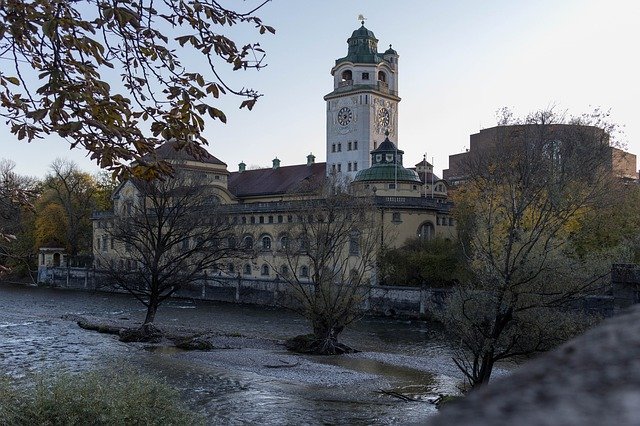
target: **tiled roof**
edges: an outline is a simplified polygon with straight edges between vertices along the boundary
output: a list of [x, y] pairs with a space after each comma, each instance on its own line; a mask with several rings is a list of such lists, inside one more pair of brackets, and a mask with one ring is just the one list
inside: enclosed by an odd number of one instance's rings
[[186, 148], [182, 149], [179, 149], [177, 141], [168, 141], [156, 148], [156, 153], [158, 158], [168, 160], [195, 161], [210, 164], [226, 165], [226, 164], [212, 155], [203, 147], [202, 148], [203, 154], [201, 158], [197, 158], [192, 154], [188, 152]]
[[326, 168], [326, 163], [316, 163], [309, 165], [304, 164], [289, 166], [285, 166], [274, 169], [270, 168], [251, 170], [246, 170], [242, 172], [231, 172], [228, 179], [228, 187], [230, 192], [237, 197], [274, 195], [292, 193], [298, 189], [300, 185], [309, 182], [317, 182], [325, 177]]

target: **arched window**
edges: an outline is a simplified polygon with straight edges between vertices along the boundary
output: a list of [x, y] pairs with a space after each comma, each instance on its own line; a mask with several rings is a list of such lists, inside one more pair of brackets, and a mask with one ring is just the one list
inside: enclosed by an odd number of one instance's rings
[[269, 266], [267, 264], [263, 264], [261, 268], [261, 275], [264, 276], [268, 276], [269, 274]]
[[357, 269], [353, 268], [354, 269], [351, 269], [349, 274], [351, 282], [353, 283], [357, 283], [359, 281], [360, 275]]
[[261, 239], [261, 244], [262, 250], [271, 250], [271, 237], [267, 235], [263, 235]]
[[280, 269], [280, 275], [284, 277], [288, 277], [289, 275], [289, 269], [287, 265], [282, 265]]
[[298, 246], [300, 251], [302, 252], [306, 252], [310, 249], [310, 244], [308, 236], [304, 234], [303, 234], [299, 236], [298, 241]]
[[248, 263], [244, 265], [244, 275], [251, 275], [252, 273], [252, 269], [251, 264]]
[[254, 244], [253, 237], [249, 235], [246, 235], [243, 239], [243, 248], [246, 250], [250, 250], [253, 248]]
[[360, 251], [360, 246], [359, 242], [360, 238], [359, 232], [355, 231], [354, 231], [350, 233], [349, 248], [349, 254], [352, 255], [359, 255]]
[[279, 248], [282, 250], [287, 250], [289, 242], [288, 240], [289, 240], [287, 235], [282, 235], [280, 238], [279, 244], [280, 244]]
[[352, 80], [352, 71], [350, 70], [346, 70], [342, 72], [341, 77], [342, 81], [347, 81]]
[[378, 80], [386, 83], [386, 75], [383, 71], [379, 71], [378, 74]]
[[435, 229], [433, 223], [429, 222], [423, 222], [418, 229], [417, 235], [420, 240], [424, 241], [428, 241], [434, 238], [435, 234]]
[[300, 272], [301, 277], [307, 278], [308, 276], [309, 278], [309, 268], [306, 266], [302, 266]]
[[236, 248], [236, 241], [235, 237], [232, 236], [227, 238], [227, 246], [232, 249]]

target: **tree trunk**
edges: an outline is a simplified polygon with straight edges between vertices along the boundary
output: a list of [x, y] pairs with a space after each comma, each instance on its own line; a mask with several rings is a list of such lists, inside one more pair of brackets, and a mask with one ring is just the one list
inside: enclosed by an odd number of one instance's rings
[[143, 325], [149, 324], [154, 322], [158, 306], [157, 302], [155, 301], [150, 301], [148, 306], [146, 316]]
[[488, 384], [491, 376], [494, 363], [493, 356], [493, 351], [485, 351], [481, 356], [481, 365], [477, 375], [472, 386], [473, 388]]
[[325, 321], [319, 320], [321, 321], [314, 321], [313, 327], [314, 333], [314, 341], [313, 345], [314, 353], [326, 355], [339, 354], [353, 351], [352, 349], [345, 345], [338, 343], [338, 335], [343, 331], [344, 327], [336, 324], [329, 324]]

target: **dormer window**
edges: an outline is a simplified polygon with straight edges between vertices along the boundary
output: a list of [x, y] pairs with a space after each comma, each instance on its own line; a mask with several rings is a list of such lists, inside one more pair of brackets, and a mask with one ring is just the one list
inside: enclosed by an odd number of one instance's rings
[[352, 71], [350, 70], [346, 70], [344, 72], [343, 70], [341, 77], [343, 82], [344, 81], [348, 81], [352, 80]]
[[380, 163], [382, 160], [382, 154], [376, 154], [375, 158], [375, 162], [378, 163]]
[[394, 157], [393, 159], [393, 154], [386, 154], [385, 162], [386, 161], [388, 163], [393, 163]]
[[386, 82], [386, 75], [383, 71], [379, 71], [378, 74], [378, 80], [384, 82]]
[[369, 73], [367, 72], [363, 72], [362, 75], [362, 80], [369, 80]]

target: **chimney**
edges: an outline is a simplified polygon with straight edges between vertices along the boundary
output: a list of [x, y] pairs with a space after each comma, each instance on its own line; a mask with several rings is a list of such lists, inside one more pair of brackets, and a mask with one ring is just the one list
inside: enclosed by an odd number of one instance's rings
[[280, 160], [276, 157], [277, 158], [273, 159], [273, 169], [278, 169], [280, 166]]
[[244, 162], [240, 162], [242, 163], [239, 163], [238, 168], [240, 173], [244, 172], [246, 169], [246, 164]]
[[315, 157], [311, 152], [307, 157], [307, 166], [309, 166], [315, 163]]

